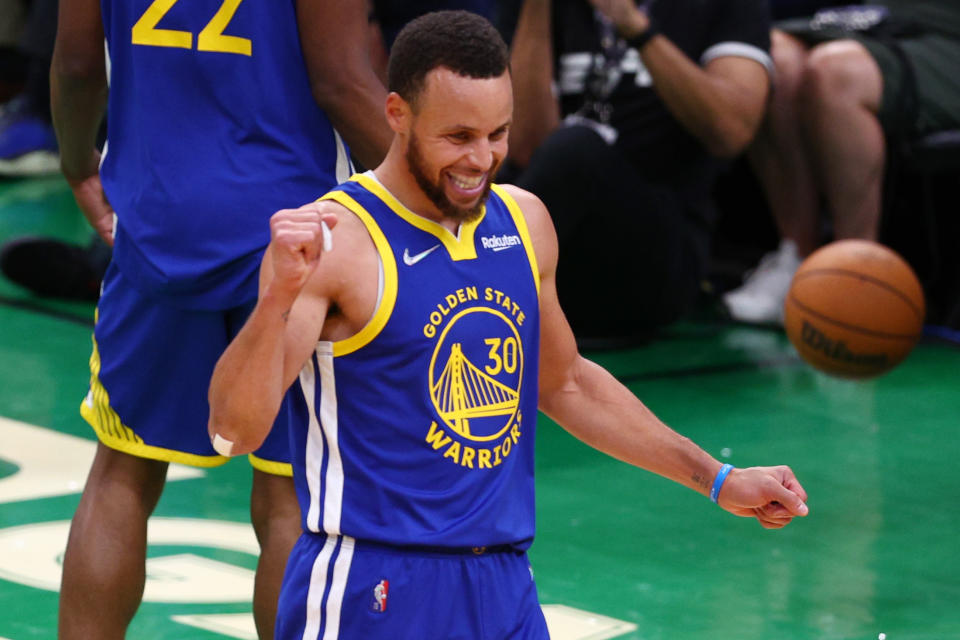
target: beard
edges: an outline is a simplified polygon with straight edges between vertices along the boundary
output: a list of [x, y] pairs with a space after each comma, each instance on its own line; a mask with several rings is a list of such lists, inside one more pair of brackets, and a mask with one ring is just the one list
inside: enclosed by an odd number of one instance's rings
[[[482, 212], [491, 188], [491, 181], [487, 179], [484, 189], [474, 206], [468, 207], [461, 207], [456, 205], [447, 197], [439, 183], [431, 182], [426, 173], [425, 164], [419, 143], [415, 135], [411, 135], [406, 155], [406, 159], [411, 173], [422, 191], [444, 216], [460, 223], [467, 223], [477, 219]], [[494, 166], [487, 175], [493, 175]]]

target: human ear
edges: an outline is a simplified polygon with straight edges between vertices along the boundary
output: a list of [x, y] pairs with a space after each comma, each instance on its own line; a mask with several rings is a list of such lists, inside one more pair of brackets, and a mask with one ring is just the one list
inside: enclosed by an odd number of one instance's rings
[[412, 118], [412, 108], [410, 104], [396, 92], [389, 92], [385, 106], [385, 114], [388, 124], [395, 133], [406, 133], [409, 129]]

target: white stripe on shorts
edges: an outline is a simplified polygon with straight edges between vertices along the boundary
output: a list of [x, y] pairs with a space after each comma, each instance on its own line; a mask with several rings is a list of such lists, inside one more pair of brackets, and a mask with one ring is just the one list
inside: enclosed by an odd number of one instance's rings
[[[321, 607], [325, 593], [330, 592], [327, 598], [325, 628], [322, 640], [337, 640], [339, 636], [340, 619], [347, 578], [352, 561], [355, 539], [330, 535], [326, 540], [312, 567], [306, 603], [306, 620], [302, 640], [319, 640], [321, 620]], [[328, 587], [328, 579], [330, 560], [339, 539], [341, 540], [340, 549], [334, 562], [332, 578]]]
[[317, 640], [321, 621], [321, 608], [330, 558], [335, 548], [337, 540], [337, 536], [328, 536], [312, 567], [307, 596], [306, 611], [306, 621], [302, 640]]
[[355, 540], [349, 537], [343, 536], [340, 549], [334, 565], [333, 574], [326, 606], [326, 622], [323, 640], [337, 640], [339, 636], [340, 621], [343, 602], [349, 570], [351, 566]]

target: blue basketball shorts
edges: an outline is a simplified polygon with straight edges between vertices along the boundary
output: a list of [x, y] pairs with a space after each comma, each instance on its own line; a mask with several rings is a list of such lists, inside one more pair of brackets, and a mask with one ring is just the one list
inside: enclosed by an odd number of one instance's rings
[[[253, 307], [252, 303], [221, 311], [190, 310], [172, 307], [141, 292], [122, 276], [115, 264], [111, 263], [105, 276], [94, 329], [90, 389], [81, 406], [81, 414], [95, 430], [100, 441], [111, 448], [140, 457], [205, 467], [218, 466], [229, 459], [214, 452], [208, 436], [208, 387], [216, 362], [232, 338], [238, 333]], [[249, 458], [255, 468], [276, 475], [292, 475], [285, 410], [280, 410], [278, 419], [263, 446]]]
[[276, 633], [276, 640], [549, 640], [549, 634], [537, 596], [533, 573], [525, 552], [512, 550], [416, 551], [366, 543], [344, 536], [303, 533], [290, 554], [279, 600]]

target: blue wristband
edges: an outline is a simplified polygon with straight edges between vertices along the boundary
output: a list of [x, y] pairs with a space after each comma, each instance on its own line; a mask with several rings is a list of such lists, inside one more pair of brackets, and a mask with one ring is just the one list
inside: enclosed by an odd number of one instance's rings
[[734, 468], [731, 464], [724, 464], [718, 472], [714, 480], [709, 496], [712, 502], [717, 503], [720, 491], [728, 475]]

